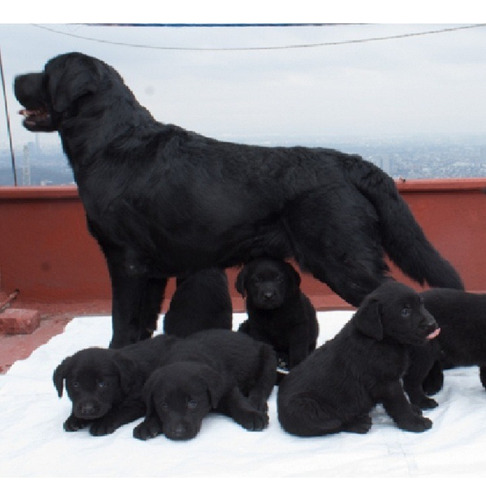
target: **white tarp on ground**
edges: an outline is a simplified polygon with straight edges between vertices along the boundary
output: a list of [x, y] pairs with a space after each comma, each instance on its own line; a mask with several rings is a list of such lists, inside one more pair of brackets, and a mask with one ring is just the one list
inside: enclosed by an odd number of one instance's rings
[[[59, 399], [52, 382], [52, 372], [61, 360], [79, 350], [91, 346], [107, 346], [111, 335], [111, 319], [107, 317], [83, 317], [72, 320], [63, 332], [38, 349], [26, 360], [15, 363], [7, 374], [0, 377], [0, 477], [214, 477], [385, 477], [486, 476], [486, 392], [481, 385], [476, 367], [446, 371], [444, 388], [436, 397], [439, 407], [426, 413], [434, 422], [432, 429], [420, 435], [399, 430], [379, 406], [372, 412], [373, 426], [368, 435], [342, 434], [314, 438], [298, 438], [285, 433], [279, 426], [276, 409], [276, 388], [269, 399], [270, 426], [262, 432], [249, 432], [225, 416], [213, 414], [205, 419], [200, 434], [189, 442], [173, 442], [161, 436], [146, 442], [133, 439], [132, 431], [137, 422], [125, 426], [109, 436], [93, 437], [85, 429], [72, 434], [64, 431], [62, 425], [70, 410], [70, 403], [65, 394]], [[319, 343], [333, 336], [349, 318], [351, 312], [319, 312], [321, 331]], [[235, 314], [235, 325], [239, 324], [245, 315]]]

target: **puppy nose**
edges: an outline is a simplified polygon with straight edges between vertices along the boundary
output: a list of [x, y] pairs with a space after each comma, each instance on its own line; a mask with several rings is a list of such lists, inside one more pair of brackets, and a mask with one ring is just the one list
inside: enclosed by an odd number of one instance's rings
[[270, 290], [268, 290], [264, 292], [263, 295], [265, 299], [270, 299], [274, 296], [274, 292]]
[[174, 434], [177, 438], [181, 438], [185, 436], [186, 430], [185, 426], [181, 423], [177, 425], [174, 430]]
[[95, 412], [95, 407], [93, 403], [89, 402], [84, 404], [83, 404], [81, 408], [81, 414], [87, 416], [93, 415]]

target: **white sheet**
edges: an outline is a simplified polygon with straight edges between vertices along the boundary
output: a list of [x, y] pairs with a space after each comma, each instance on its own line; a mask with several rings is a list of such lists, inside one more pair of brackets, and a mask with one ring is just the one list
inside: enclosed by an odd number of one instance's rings
[[[270, 426], [262, 432], [249, 432], [225, 416], [212, 414], [205, 419], [200, 433], [195, 439], [185, 442], [173, 442], [161, 436], [144, 443], [131, 437], [136, 422], [125, 426], [109, 436], [93, 437], [85, 430], [68, 434], [61, 428], [71, 409], [66, 395], [59, 399], [52, 383], [52, 372], [61, 360], [79, 350], [93, 345], [107, 346], [111, 333], [111, 319], [107, 317], [77, 317], [67, 325], [65, 331], [39, 348], [26, 360], [15, 363], [6, 375], [0, 376], [0, 477], [248, 477], [423, 477], [486, 476], [486, 392], [481, 385], [476, 367], [446, 371], [444, 388], [436, 397], [439, 407], [426, 413], [434, 422], [432, 429], [420, 435], [399, 430], [379, 406], [372, 412], [373, 428], [364, 436], [344, 433], [319, 438], [299, 438], [286, 434], [279, 426], [276, 411], [276, 389], [270, 399]], [[334, 335], [350, 316], [350, 312], [319, 312], [321, 330], [320, 343]], [[236, 326], [245, 315], [238, 314], [234, 317]]]

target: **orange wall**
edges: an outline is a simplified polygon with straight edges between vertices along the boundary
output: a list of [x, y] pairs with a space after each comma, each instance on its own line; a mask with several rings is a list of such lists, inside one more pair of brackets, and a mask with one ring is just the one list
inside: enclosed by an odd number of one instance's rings
[[[57, 302], [85, 301], [110, 298], [111, 294], [108, 275], [102, 254], [95, 241], [87, 232], [83, 209], [75, 187], [0, 187], [0, 290], [8, 294], [16, 289], [20, 291], [19, 298], [24, 301]], [[399, 189], [428, 237], [439, 250], [459, 271], [469, 291], [486, 291], [486, 272], [484, 252], [486, 248], [486, 179], [462, 179], [460, 180], [410, 181], [398, 183]], [[346, 308], [347, 304], [334, 294], [325, 286], [309, 276], [304, 276], [303, 291], [310, 295], [317, 308]], [[234, 290], [235, 270], [229, 270], [229, 277], [232, 290], [235, 295], [235, 308], [240, 310], [242, 303]], [[418, 287], [394, 269], [394, 277]], [[174, 289], [171, 281], [168, 296]]]

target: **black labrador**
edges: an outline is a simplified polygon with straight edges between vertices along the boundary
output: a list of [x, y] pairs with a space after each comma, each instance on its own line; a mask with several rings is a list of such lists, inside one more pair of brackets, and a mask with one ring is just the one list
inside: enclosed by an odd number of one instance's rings
[[246, 300], [248, 319], [240, 325], [239, 330], [258, 340], [265, 342], [273, 346], [277, 354], [279, 365], [284, 372], [291, 369], [302, 361], [315, 349], [319, 328], [315, 309], [309, 299], [300, 289], [301, 278], [292, 265], [284, 261], [266, 258], [260, 258], [252, 261], [243, 267], [237, 277], [236, 284], [236, 289]]
[[181, 341], [168, 357], [165, 357], [163, 365], [152, 373], [144, 387], [144, 396], [147, 409], [145, 420], [134, 429], [134, 437], [144, 440], [163, 434], [169, 439], [178, 440], [186, 440], [194, 438], [199, 432], [204, 417], [213, 410], [229, 416], [246, 429], [252, 431], [263, 430], [268, 424], [267, 401], [275, 382], [277, 361], [273, 349], [265, 343], [258, 342], [241, 333], [216, 329], [199, 332]]
[[228, 286], [228, 280], [224, 270], [217, 268], [211, 268], [196, 272], [188, 276], [177, 278], [177, 286], [170, 302], [170, 306], [164, 317], [163, 323], [164, 327], [164, 333], [181, 337], [186, 337], [198, 331], [216, 328], [232, 330], [233, 314], [232, 302]]
[[425, 306], [436, 319], [441, 329], [441, 333], [431, 344], [421, 347], [415, 347], [411, 354], [411, 363], [408, 374], [405, 379], [408, 392], [414, 395], [414, 403], [423, 408], [432, 408], [437, 406], [437, 401], [427, 396], [437, 393], [443, 386], [443, 369], [458, 366], [478, 366], [481, 384], [486, 388], [486, 294], [470, 293], [452, 289], [431, 289], [421, 293]]
[[283, 259], [294, 257], [301, 268], [323, 282], [352, 305], [359, 306], [365, 296], [385, 280], [389, 270], [385, 260], [385, 252], [400, 269], [418, 282], [440, 287], [463, 288], [459, 275], [428, 241], [397, 189], [393, 179], [374, 165], [357, 156], [322, 148], [253, 146], [220, 141], [168, 124], [158, 122], [138, 102], [119, 74], [104, 61], [79, 53], [66, 53], [48, 61], [42, 72], [19, 75], [14, 82], [15, 96], [25, 108], [23, 125], [32, 132], [58, 132], [72, 169], [86, 213], [89, 230], [99, 243], [107, 261], [112, 287], [113, 348], [148, 337], [155, 326], [168, 277], [184, 275], [202, 268], [235, 266], [262, 255]]
[[72, 402], [72, 412], [64, 424], [64, 429], [69, 432], [88, 427], [91, 434], [97, 436], [109, 434], [121, 426], [143, 416], [145, 412], [145, 406], [142, 397], [143, 386], [151, 372], [160, 366], [163, 354], [169, 351], [172, 345], [180, 339], [163, 335], [159, 335], [119, 349], [112, 349], [93, 347], [81, 350], [63, 360], [54, 371], [53, 380], [59, 396], [62, 398], [64, 382], [68, 396]]
[[408, 347], [423, 344], [438, 333], [436, 321], [425, 308], [421, 297], [410, 288], [397, 282], [390, 282], [382, 285], [366, 297], [361, 306], [339, 333], [320, 347], [285, 377], [281, 383], [277, 398], [278, 418], [285, 431], [300, 436], [316, 436], [343, 431], [359, 433], [368, 433], [372, 423], [369, 411], [380, 402], [399, 428], [419, 433], [430, 428], [433, 422], [422, 416], [420, 409], [411, 405], [402, 387], [401, 380], [408, 366]]

